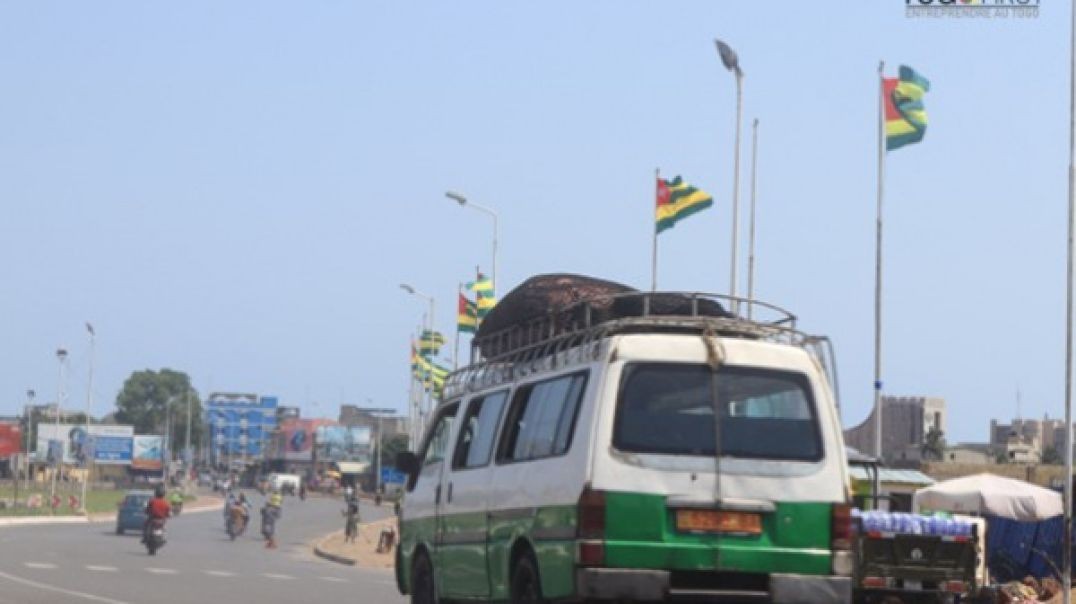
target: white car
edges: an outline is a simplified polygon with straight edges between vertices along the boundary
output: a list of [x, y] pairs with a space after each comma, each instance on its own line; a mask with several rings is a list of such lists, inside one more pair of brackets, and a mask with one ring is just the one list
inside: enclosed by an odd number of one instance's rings
[[289, 491], [294, 494], [299, 492], [301, 479], [299, 475], [293, 474], [274, 473], [269, 476], [269, 485], [271, 490], [284, 492]]

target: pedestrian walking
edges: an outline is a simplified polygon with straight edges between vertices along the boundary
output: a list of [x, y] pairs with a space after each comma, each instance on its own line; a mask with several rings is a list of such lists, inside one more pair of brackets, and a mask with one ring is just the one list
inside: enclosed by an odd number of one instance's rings
[[274, 550], [277, 546], [275, 538], [275, 526], [281, 515], [282, 496], [278, 493], [274, 492], [269, 498], [266, 504], [262, 507], [261, 512], [262, 533], [266, 541], [265, 547]]
[[346, 519], [345, 524], [345, 543], [354, 543], [357, 533], [358, 525], [360, 521], [360, 515], [358, 498], [352, 497], [347, 500], [347, 506], [343, 513]]

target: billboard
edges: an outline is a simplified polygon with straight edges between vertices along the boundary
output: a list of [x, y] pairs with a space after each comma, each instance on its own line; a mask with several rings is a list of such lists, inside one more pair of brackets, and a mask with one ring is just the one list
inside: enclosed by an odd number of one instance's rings
[[210, 448], [219, 463], [221, 455], [247, 457], [256, 459], [263, 456], [277, 425], [277, 413], [279, 402], [276, 397], [251, 394], [221, 393], [211, 393], [206, 402], [206, 421], [209, 425]]
[[36, 443], [34, 460], [40, 462], [47, 461], [50, 441], [60, 441], [63, 453], [63, 463], [71, 465], [82, 464], [92, 458], [96, 464], [126, 465], [131, 463], [132, 451], [133, 427], [126, 425], [90, 425], [88, 434], [85, 425], [41, 423], [37, 425]]
[[164, 437], [156, 435], [139, 435], [133, 437], [133, 453], [131, 463], [132, 469], [142, 470], [159, 471], [163, 469], [163, 455]]
[[0, 424], [0, 459], [7, 458], [22, 451], [22, 431], [19, 423], [9, 423], [5, 422]]
[[313, 453], [314, 433], [314, 428], [311, 423], [298, 420], [284, 421], [281, 431], [283, 436], [283, 459], [293, 461], [311, 461]]
[[358, 461], [369, 462], [372, 453], [371, 440], [371, 429], [367, 426], [347, 426], [331, 425], [317, 427], [315, 431], [315, 452], [319, 461]]

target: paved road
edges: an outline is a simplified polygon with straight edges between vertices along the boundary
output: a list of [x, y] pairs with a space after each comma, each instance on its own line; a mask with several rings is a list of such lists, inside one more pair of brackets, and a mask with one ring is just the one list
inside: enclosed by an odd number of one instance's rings
[[[287, 496], [278, 530], [279, 550], [266, 550], [257, 532], [258, 522], [253, 522], [249, 532], [232, 543], [227, 539], [221, 511], [182, 514], [168, 522], [168, 543], [156, 557], [148, 556], [137, 535], [116, 536], [113, 523], [29, 526], [0, 528], [0, 604], [142, 604], [215, 604], [220, 602], [309, 604], [313, 602], [397, 604], [405, 600], [397, 593], [392, 572], [347, 567], [313, 557], [310, 545], [314, 539], [342, 527], [341, 501], [310, 497], [304, 502]], [[386, 515], [388, 511], [363, 505], [363, 520], [373, 520]], [[264, 500], [255, 493], [248, 495], [257, 510]]]

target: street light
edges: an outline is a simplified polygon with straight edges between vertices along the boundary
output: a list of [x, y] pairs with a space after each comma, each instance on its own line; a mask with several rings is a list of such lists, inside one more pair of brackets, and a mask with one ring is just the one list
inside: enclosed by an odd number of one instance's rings
[[742, 87], [743, 73], [739, 65], [737, 54], [723, 41], [715, 39], [715, 44], [723, 65], [730, 71], [734, 73], [736, 80], [736, 129], [734, 149], [734, 168], [732, 206], [733, 211], [732, 220], [732, 244], [730, 286], [730, 292], [734, 313], [738, 308], [738, 304], [735, 299], [737, 295], [737, 262], [738, 240], [738, 214], [739, 180], [740, 146], [742, 114]]
[[[89, 335], [90, 341], [89, 368], [88, 372], [87, 393], [85, 425], [85, 434], [83, 438], [83, 454], [85, 455], [90, 436], [90, 416], [92, 408], [93, 375], [94, 367], [95, 337], [95, 332], [92, 325], [87, 321], [85, 325]], [[91, 476], [91, 464], [96, 460], [84, 458], [84, 467], [85, 473], [83, 478], [81, 500], [83, 512], [86, 510], [86, 500], [88, 484]], [[90, 454], [96, 456], [95, 446]]]
[[[64, 374], [65, 362], [68, 354], [65, 349], [60, 348], [56, 350], [56, 355], [59, 362], [58, 373], [58, 389], [55, 413], [54, 432], [54, 439], [60, 435], [60, 418], [64, 393]], [[59, 457], [53, 470], [50, 493], [50, 499], [54, 499], [56, 494], [57, 479], [63, 464], [63, 446], [61, 440], [61, 444]], [[50, 438], [50, 450], [52, 444]]]
[[462, 207], [467, 206], [471, 207], [490, 216], [493, 220], [492, 265], [492, 281], [496, 289], [498, 284], [497, 277], [497, 258], [498, 236], [498, 216], [496, 212], [489, 208], [470, 201], [464, 195], [451, 191], [445, 193], [446, 197], [455, 201]]

